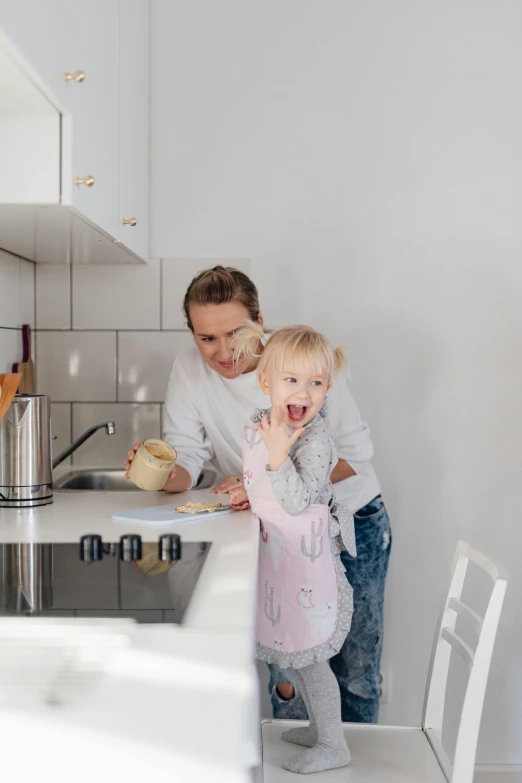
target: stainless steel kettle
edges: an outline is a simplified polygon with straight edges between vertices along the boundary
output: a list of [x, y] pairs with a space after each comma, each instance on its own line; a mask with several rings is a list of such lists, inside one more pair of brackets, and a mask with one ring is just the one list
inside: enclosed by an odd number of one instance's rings
[[53, 544], [31, 543], [1, 543], [0, 548], [0, 611], [4, 614], [23, 614], [27, 615], [36, 614], [44, 610], [52, 608], [53, 602]]
[[45, 505], [53, 502], [52, 466], [51, 461], [51, 402], [49, 396], [33, 394], [19, 394], [14, 397], [6, 413], [0, 423], [0, 507], [8, 507], [19, 508]]

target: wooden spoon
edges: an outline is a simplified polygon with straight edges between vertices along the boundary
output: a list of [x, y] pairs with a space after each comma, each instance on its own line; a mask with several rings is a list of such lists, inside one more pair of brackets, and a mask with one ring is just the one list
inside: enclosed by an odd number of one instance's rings
[[10, 374], [0, 374], [0, 421], [2, 420], [10, 405], [14, 396], [18, 389], [21, 379], [21, 373], [12, 373]]

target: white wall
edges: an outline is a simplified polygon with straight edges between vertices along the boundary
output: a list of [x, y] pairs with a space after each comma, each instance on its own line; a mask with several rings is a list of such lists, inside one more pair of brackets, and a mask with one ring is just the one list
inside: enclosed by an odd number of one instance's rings
[[22, 325], [27, 324], [34, 326], [35, 305], [34, 282], [34, 264], [20, 259], [0, 249], [0, 373], [11, 373], [13, 363], [22, 361], [23, 356]]
[[261, 4], [236, 0], [152, 0], [152, 255], [160, 257], [250, 257], [270, 324], [303, 320], [315, 325], [349, 348], [356, 398], [373, 428], [378, 469], [396, 533], [388, 592], [386, 664], [393, 670], [391, 702], [381, 717], [399, 724], [419, 721], [432, 630], [455, 543], [461, 536], [504, 561], [512, 575], [488, 693], [479, 758], [490, 763], [522, 763], [521, 587], [520, 551], [522, 542], [519, 482], [521, 459], [522, 238], [519, 224], [522, 189], [522, 46], [522, 5], [508, 0], [440, 0], [429, 4], [411, 0], [270, 0]]

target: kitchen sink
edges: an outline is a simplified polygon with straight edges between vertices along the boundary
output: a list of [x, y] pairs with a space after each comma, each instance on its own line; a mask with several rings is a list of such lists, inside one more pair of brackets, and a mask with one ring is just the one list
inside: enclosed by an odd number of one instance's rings
[[[125, 471], [121, 469], [86, 469], [84, 470], [73, 470], [54, 482], [54, 490], [59, 491], [82, 491], [86, 490], [105, 491], [141, 491], [131, 481], [125, 479]], [[196, 486], [199, 490], [210, 488], [215, 482], [216, 474], [210, 470], [204, 470]]]

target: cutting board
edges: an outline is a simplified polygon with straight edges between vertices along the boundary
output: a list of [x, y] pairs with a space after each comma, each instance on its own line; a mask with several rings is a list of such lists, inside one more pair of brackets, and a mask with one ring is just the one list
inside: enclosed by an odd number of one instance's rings
[[14, 396], [18, 389], [21, 378], [20, 374], [16, 373], [10, 374], [0, 374], [0, 420], [3, 418], [9, 407]]
[[124, 511], [113, 514], [112, 517], [116, 522], [135, 523], [158, 525], [188, 523], [204, 518], [209, 521], [214, 518], [232, 513], [232, 509], [228, 506], [211, 513], [205, 512], [193, 514], [175, 511], [176, 506], [181, 504], [176, 504]]
[[23, 394], [35, 394], [35, 373], [34, 364], [31, 355], [31, 330], [29, 325], [25, 324], [22, 328], [23, 346], [23, 358], [21, 363], [13, 364], [12, 371], [21, 374], [21, 378], [18, 393]]

